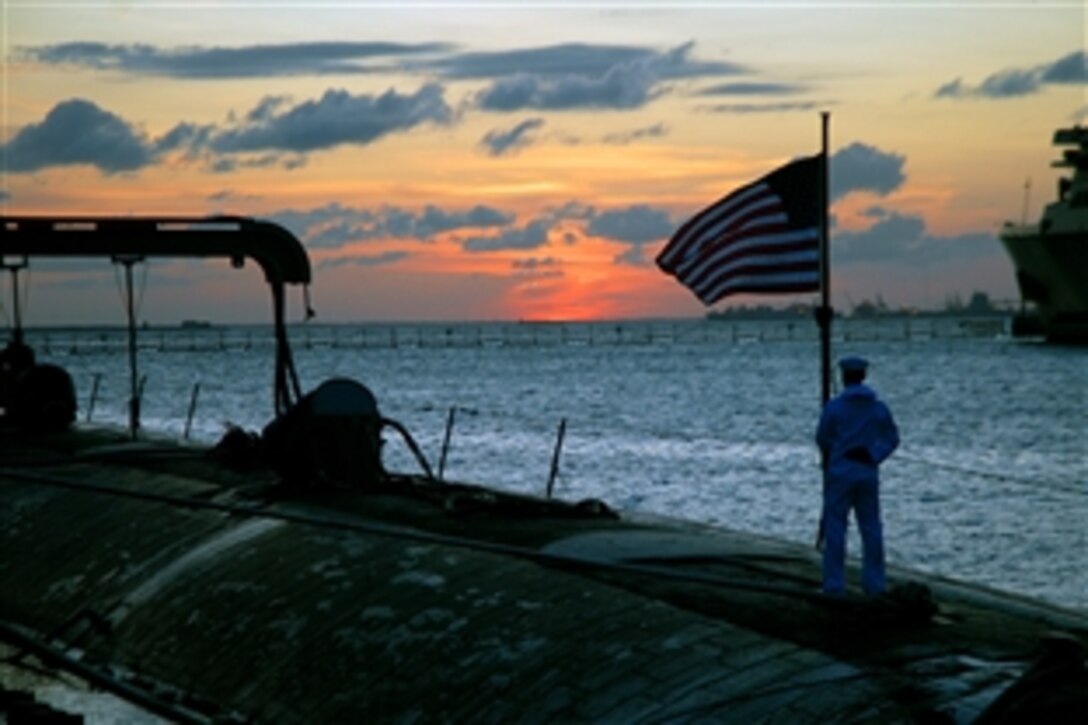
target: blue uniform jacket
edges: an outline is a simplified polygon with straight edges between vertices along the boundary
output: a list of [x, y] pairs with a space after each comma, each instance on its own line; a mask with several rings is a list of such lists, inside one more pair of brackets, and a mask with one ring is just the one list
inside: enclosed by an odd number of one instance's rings
[[887, 406], [878, 399], [874, 390], [863, 384], [847, 385], [840, 395], [828, 402], [822, 413], [816, 433], [816, 440], [825, 461], [829, 478], [834, 481], [851, 481], [876, 477], [878, 467], [899, 445], [898, 429]]

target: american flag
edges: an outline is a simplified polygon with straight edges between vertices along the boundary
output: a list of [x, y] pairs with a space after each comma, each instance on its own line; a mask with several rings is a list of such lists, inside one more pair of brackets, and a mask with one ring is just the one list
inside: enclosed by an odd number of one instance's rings
[[796, 160], [749, 184], [734, 191], [690, 219], [675, 233], [656, 259], [658, 266], [690, 289], [707, 306], [729, 295], [737, 293], [791, 293], [817, 291], [820, 285], [819, 248], [821, 213], [822, 154]]

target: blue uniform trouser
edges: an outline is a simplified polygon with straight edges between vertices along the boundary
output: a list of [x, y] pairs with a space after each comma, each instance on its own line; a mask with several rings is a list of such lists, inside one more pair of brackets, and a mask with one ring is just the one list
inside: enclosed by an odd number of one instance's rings
[[842, 593], [845, 589], [845, 562], [847, 525], [850, 509], [854, 510], [862, 541], [863, 553], [862, 587], [866, 594], [876, 594], [885, 591], [885, 566], [882, 529], [879, 504], [879, 480], [874, 477], [865, 479], [841, 481], [829, 480], [824, 493], [824, 512], [823, 591], [827, 593]]

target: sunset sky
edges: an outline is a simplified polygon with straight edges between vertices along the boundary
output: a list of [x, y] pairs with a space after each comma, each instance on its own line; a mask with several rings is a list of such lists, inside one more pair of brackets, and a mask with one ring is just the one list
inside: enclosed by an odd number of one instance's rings
[[[831, 112], [833, 304], [843, 310], [879, 294], [889, 305], [940, 307], [951, 295], [983, 290], [998, 300], [1017, 299], [1012, 269], [995, 235], [1003, 221], [1036, 216], [1055, 193], [1051, 133], [1088, 117], [1085, 8], [1082, 2], [596, 2], [209, 2], [0, 0], [0, 41], [3, 51], [0, 201], [4, 214], [237, 214], [278, 220], [305, 241], [314, 264], [313, 302], [320, 320], [515, 320], [699, 316], [706, 311], [690, 292], [655, 267], [653, 257], [685, 218], [735, 188], [800, 155], [819, 152], [821, 110]], [[239, 323], [269, 318], [258, 271], [157, 260], [141, 271], [141, 318], [157, 324], [191, 317]], [[122, 322], [116, 270], [104, 262], [31, 263], [24, 300], [29, 324]], [[813, 294], [788, 297], [733, 296], [723, 305], [811, 301]], [[10, 286], [5, 278], [3, 308], [8, 318]]]

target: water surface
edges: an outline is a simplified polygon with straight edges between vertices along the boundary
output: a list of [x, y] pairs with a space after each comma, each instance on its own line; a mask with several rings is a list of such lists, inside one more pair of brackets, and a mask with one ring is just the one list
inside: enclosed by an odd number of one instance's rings
[[[406, 424], [436, 467], [450, 409], [456, 409], [446, 477], [532, 493], [545, 492], [559, 423], [567, 423], [555, 493], [563, 499], [599, 498], [616, 508], [657, 513], [809, 543], [814, 539], [819, 503], [818, 457], [812, 439], [819, 408], [819, 353], [812, 322], [803, 320], [738, 323], [707, 321], [549, 325], [314, 326], [292, 328], [297, 369], [306, 390], [335, 375], [361, 380], [375, 392], [383, 413]], [[1088, 351], [1010, 339], [996, 326], [952, 319], [842, 323], [836, 329], [835, 354], [860, 353], [873, 360], [870, 380], [897, 417], [904, 443], [883, 469], [883, 505], [889, 562], [1088, 610]], [[150, 430], [182, 435], [194, 385], [200, 385], [191, 436], [214, 442], [230, 423], [258, 431], [272, 416], [272, 352], [268, 328], [218, 328], [142, 331], [139, 368], [144, 384], [143, 425]], [[99, 379], [92, 421], [125, 424], [129, 382], [122, 330], [52, 331], [31, 335], [40, 357], [61, 364], [72, 372], [85, 419], [94, 377]], [[394, 436], [387, 436], [387, 466], [413, 470], [415, 462]], [[852, 529], [849, 553], [858, 554], [858, 538]]]

